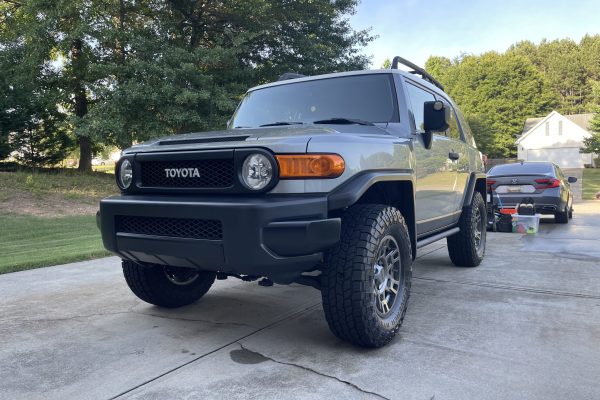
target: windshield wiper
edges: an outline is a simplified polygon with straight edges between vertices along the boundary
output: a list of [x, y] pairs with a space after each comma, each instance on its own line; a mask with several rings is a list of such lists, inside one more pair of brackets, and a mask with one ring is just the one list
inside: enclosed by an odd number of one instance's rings
[[340, 117], [337, 117], [333, 118], [313, 121], [314, 124], [353, 124], [362, 125], [373, 126], [375, 125], [371, 122], [358, 119], [352, 119]]
[[259, 127], [277, 126], [292, 125], [305, 124], [302, 122], [293, 122], [280, 121], [276, 122], [259, 125]]

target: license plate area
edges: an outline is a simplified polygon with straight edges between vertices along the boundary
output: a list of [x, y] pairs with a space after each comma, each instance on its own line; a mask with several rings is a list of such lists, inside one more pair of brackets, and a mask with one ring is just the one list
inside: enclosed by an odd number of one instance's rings
[[535, 188], [531, 185], [502, 185], [495, 189], [496, 192], [500, 194], [509, 193], [533, 193], [535, 192]]

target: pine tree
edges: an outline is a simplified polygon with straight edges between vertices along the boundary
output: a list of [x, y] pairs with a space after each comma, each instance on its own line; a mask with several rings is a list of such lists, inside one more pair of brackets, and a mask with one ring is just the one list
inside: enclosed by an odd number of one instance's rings
[[519, 54], [511, 53], [501, 54], [489, 52], [478, 56], [466, 55], [452, 61], [442, 58], [430, 58], [425, 67], [444, 85], [446, 90], [462, 110], [470, 123], [475, 139], [480, 150], [492, 157], [510, 157], [516, 154], [515, 138], [521, 131], [525, 118], [550, 112], [556, 103], [556, 98], [543, 76], [536, 70], [531, 61]]

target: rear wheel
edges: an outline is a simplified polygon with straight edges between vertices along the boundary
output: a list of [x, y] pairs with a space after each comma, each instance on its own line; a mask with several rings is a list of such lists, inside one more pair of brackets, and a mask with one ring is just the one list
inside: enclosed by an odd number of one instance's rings
[[129, 287], [136, 296], [145, 302], [162, 307], [175, 308], [190, 304], [201, 298], [210, 288], [214, 282], [216, 276], [214, 272], [199, 271], [189, 268], [172, 267], [154, 264], [138, 264], [131, 261], [123, 260], [122, 266], [125, 279]]
[[567, 224], [569, 221], [569, 215], [570, 211], [568, 210], [568, 206], [566, 206], [564, 210], [565, 211], [555, 213], [555, 221], [556, 223]]
[[460, 232], [447, 238], [447, 245], [450, 258], [454, 265], [466, 267], [475, 267], [479, 265], [483, 259], [485, 253], [487, 216], [485, 203], [480, 193], [475, 191], [470, 205], [463, 208], [459, 223]]
[[410, 292], [412, 269], [412, 259], [410, 238], [406, 224], [398, 209], [384, 205], [365, 204], [352, 206], [342, 217], [342, 234], [340, 243], [328, 253], [322, 277], [322, 297], [325, 316], [331, 330], [339, 338], [363, 347], [380, 347], [390, 342], [399, 329], [404, 317]]

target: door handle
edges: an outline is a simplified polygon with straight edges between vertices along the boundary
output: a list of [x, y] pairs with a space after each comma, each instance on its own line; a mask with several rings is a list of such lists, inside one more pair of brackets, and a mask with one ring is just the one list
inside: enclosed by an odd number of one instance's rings
[[448, 159], [454, 160], [458, 160], [460, 157], [459, 153], [454, 152], [450, 152], [448, 156], [450, 158]]

